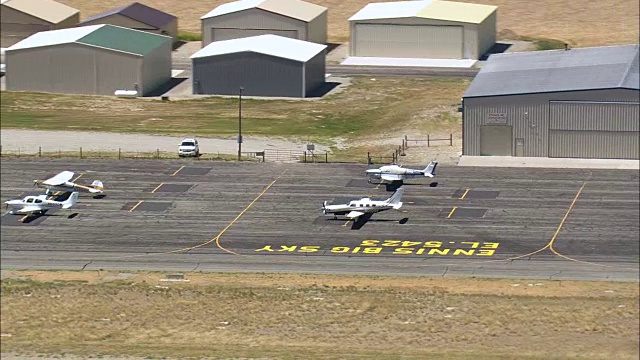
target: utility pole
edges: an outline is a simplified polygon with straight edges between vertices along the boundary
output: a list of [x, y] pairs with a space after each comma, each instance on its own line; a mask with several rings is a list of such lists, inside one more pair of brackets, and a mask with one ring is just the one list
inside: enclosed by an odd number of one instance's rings
[[238, 161], [241, 161], [241, 157], [242, 137], [242, 128], [241, 124], [242, 116], [242, 92], [244, 89], [241, 85], [239, 88], [239, 102], [238, 123], [239, 126], [238, 131], [238, 140], [237, 138], [238, 146]]

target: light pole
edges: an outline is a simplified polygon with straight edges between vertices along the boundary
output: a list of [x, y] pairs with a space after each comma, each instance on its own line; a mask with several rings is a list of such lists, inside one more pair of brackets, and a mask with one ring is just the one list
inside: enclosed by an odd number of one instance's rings
[[239, 88], [239, 102], [238, 123], [238, 140], [237, 138], [238, 146], [238, 161], [241, 161], [241, 157], [242, 137], [242, 128], [241, 124], [242, 116], [242, 92], [244, 89], [241, 85]]

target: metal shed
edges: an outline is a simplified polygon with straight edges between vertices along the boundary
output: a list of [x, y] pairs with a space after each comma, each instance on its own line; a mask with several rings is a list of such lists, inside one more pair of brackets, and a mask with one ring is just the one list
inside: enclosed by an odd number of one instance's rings
[[638, 45], [616, 46], [491, 55], [463, 96], [463, 155], [485, 155], [543, 157], [639, 159], [640, 99]]
[[368, 4], [349, 19], [350, 33], [349, 56], [365, 57], [456, 59], [478, 59], [493, 46], [496, 40], [496, 6], [432, 0], [404, 1]]
[[201, 17], [202, 29], [202, 43], [203, 47], [214, 41], [221, 41], [246, 37], [270, 34], [322, 44], [327, 42], [327, 8], [300, 0], [241, 0], [221, 5]]
[[80, 21], [80, 12], [76, 9], [52, 0], [0, 0], [0, 21], [1, 47], [9, 47], [37, 32], [73, 27]]
[[31, 91], [78, 94], [113, 95], [116, 90], [137, 90], [139, 95], [146, 95], [171, 79], [171, 37], [110, 25], [94, 25], [89, 26], [42, 32], [33, 35], [6, 50], [6, 89], [16, 91]]
[[251, 96], [278, 97], [307, 97], [310, 92], [325, 83], [325, 56], [326, 46], [314, 43], [273, 35], [262, 35], [253, 37], [213, 42], [191, 56], [193, 73], [193, 94], [238, 95], [240, 86], [244, 88], [243, 94]]
[[172, 37], [175, 43], [177, 40], [177, 17], [137, 2], [92, 16], [82, 21], [78, 24], [80, 26], [108, 24], [155, 33]]

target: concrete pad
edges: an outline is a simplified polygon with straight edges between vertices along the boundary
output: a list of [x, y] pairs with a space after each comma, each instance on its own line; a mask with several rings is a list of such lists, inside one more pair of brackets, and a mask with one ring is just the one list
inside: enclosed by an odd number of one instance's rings
[[563, 168], [608, 169], [617, 169], [640, 170], [640, 160], [610, 159], [589, 159], [567, 158], [550, 158], [528, 157], [494, 156], [461, 156], [457, 166], [501, 167], [521, 167], [544, 168]]
[[193, 188], [193, 184], [162, 184], [162, 186], [158, 187], [155, 191], [155, 193], [168, 192], [184, 192], [188, 191], [192, 186]]
[[209, 171], [213, 168], [209, 167], [185, 167], [176, 174], [178, 175], [205, 175], [209, 173]]
[[372, 66], [396, 66], [419, 67], [431, 67], [454, 68], [471, 68], [478, 60], [464, 59], [435, 59], [413, 58], [394, 58], [372, 57], [347, 57], [340, 65]]
[[349, 187], [367, 187], [371, 186], [367, 179], [352, 179], [344, 186]]
[[173, 202], [156, 202], [144, 201], [141, 203], [136, 207], [135, 208], [134, 212], [142, 211], [151, 212], [162, 212], [167, 210], [171, 207], [172, 203]]
[[450, 219], [469, 218], [482, 218], [487, 211], [487, 209], [469, 208], [456, 207], [454, 208], [445, 208], [441, 210], [438, 216], [443, 217]]
[[463, 199], [495, 199], [500, 193], [500, 191], [478, 190], [470, 190]]

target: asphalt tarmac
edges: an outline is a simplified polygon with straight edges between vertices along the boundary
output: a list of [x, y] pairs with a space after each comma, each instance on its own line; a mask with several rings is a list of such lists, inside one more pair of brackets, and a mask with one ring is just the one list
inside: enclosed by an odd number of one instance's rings
[[[29, 217], [5, 214], [1, 219], [1, 269], [157, 270], [170, 272], [203, 271], [247, 271], [459, 276], [639, 281], [639, 172], [631, 170], [492, 168], [439, 166], [436, 178], [406, 180], [402, 209], [378, 213], [365, 223], [354, 223], [342, 217], [322, 216], [322, 202], [337, 203], [363, 197], [386, 200], [394, 189], [365, 180], [363, 164], [296, 164], [215, 162], [186, 159], [177, 160], [1, 159], [1, 195], [3, 201], [39, 191], [32, 186], [34, 179], [46, 179], [65, 169], [76, 172], [77, 182], [86, 185], [99, 178], [105, 184], [105, 195], [98, 199], [84, 192], [73, 209], [50, 211], [43, 216]], [[419, 169], [427, 164], [412, 164]]]

